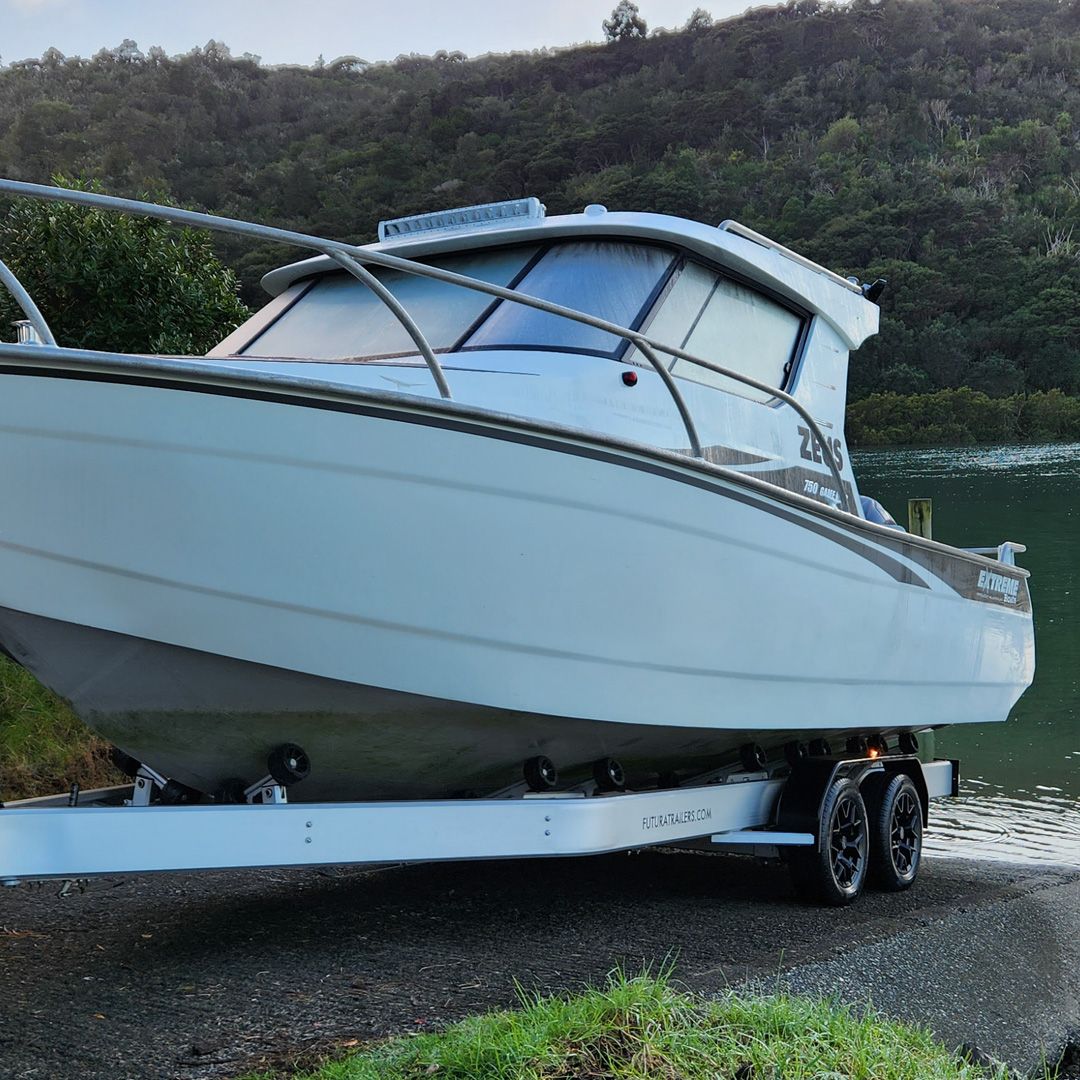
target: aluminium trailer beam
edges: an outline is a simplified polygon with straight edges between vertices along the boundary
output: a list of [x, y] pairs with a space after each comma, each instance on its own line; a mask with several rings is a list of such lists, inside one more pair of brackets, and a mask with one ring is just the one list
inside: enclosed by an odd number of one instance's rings
[[[815, 844], [812, 834], [769, 834], [784, 780], [746, 779], [695, 787], [599, 796], [549, 795], [518, 798], [357, 803], [308, 803], [164, 806], [56, 806], [53, 799], [7, 804], [0, 812], [0, 882], [28, 880], [153, 872], [588, 855], [696, 840], [724, 843]], [[953, 766], [947, 761], [923, 766], [931, 796], [952, 794]]]

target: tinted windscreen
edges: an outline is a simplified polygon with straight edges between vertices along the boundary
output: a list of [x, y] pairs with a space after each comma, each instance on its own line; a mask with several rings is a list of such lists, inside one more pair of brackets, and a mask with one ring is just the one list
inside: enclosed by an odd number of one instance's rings
[[[516, 287], [516, 291], [566, 306], [626, 327], [633, 326], [662, 282], [675, 257], [669, 251], [637, 244], [598, 241], [556, 244], [547, 250]], [[623, 339], [593, 327], [503, 300], [466, 343], [466, 348], [550, 348], [613, 354], [621, 347]]]
[[[328, 360], [416, 353], [416, 345], [396, 317], [363, 283], [344, 271], [321, 276], [308, 291], [252, 342], [243, 348], [243, 356], [323, 359]], [[410, 274], [371, 268], [380, 281], [399, 299], [434, 349], [450, 349], [494, 301], [489, 295]], [[536, 252], [535, 246], [461, 255], [435, 261], [431, 264], [504, 287], [510, 284]]]
[[[763, 294], [694, 263], [688, 263], [679, 274], [646, 331], [648, 338], [682, 348], [695, 356], [749, 376], [772, 387], [783, 388], [787, 365], [792, 358], [802, 331], [802, 317]], [[764, 401], [770, 395], [684, 360], [675, 360], [670, 370], [680, 377]]]

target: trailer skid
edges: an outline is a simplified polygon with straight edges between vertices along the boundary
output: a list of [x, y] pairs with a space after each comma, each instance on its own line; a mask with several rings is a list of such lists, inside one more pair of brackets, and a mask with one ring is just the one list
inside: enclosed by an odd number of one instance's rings
[[[677, 789], [605, 794], [585, 791], [554, 795], [516, 794], [500, 798], [358, 803], [291, 803], [277, 799], [238, 805], [136, 805], [133, 787], [84, 793], [78, 805], [66, 805], [67, 795], [12, 803], [0, 810], [0, 879], [9, 885], [28, 880], [155, 872], [587, 855], [696, 841], [726, 847], [817, 848], [821, 843], [820, 832], [785, 830], [778, 812], [787, 779], [745, 773]], [[954, 794], [956, 763], [939, 761], [919, 766], [929, 798]], [[886, 771], [881, 763], [845, 763], [869, 774]], [[127, 805], [103, 805], [126, 797]], [[830, 776], [846, 764], [838, 761]]]

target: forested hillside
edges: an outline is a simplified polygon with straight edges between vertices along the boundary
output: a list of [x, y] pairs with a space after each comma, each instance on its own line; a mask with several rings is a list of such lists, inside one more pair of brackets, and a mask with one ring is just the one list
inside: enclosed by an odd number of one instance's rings
[[[523, 195], [538, 195], [554, 213], [599, 201], [614, 209], [650, 209], [714, 221], [735, 216], [844, 273], [888, 278], [881, 336], [862, 350], [851, 370], [855, 396], [891, 389], [907, 393], [966, 385], [996, 396], [1053, 387], [1080, 393], [1080, 0], [856, 0], [843, 8], [799, 0], [715, 25], [702, 18], [684, 31], [557, 52], [466, 59], [455, 53], [370, 66], [351, 57], [313, 68], [266, 68], [215, 44], [176, 59], [128, 44], [85, 61], [51, 53], [0, 69], [0, 174], [43, 182], [55, 173], [97, 178], [113, 193], [156, 192], [199, 207], [351, 239], [371, 240], [380, 217]], [[236, 245], [222, 250], [241, 271], [247, 300], [258, 303], [257, 276], [264, 268], [292, 254]]]

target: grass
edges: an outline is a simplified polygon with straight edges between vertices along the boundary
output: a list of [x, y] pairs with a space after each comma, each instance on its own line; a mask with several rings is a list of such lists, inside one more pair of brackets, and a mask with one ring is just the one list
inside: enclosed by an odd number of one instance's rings
[[6, 657], [0, 656], [0, 798], [11, 800], [64, 791], [75, 781], [87, 788], [122, 782], [122, 778], [109, 761], [107, 743], [96, 736], [79, 720], [66, 702], [43, 687], [24, 669]]
[[[569, 996], [526, 996], [519, 1009], [473, 1017], [437, 1033], [398, 1037], [363, 1048], [302, 1075], [305, 1080], [559, 1080], [919, 1080], [982, 1080], [995, 1075], [957, 1058], [925, 1030], [890, 1021], [870, 1011], [855, 1012], [827, 1001], [784, 996], [745, 996], [732, 992], [712, 1000], [676, 990], [666, 974], [629, 977], [616, 971], [604, 987]], [[274, 1073], [250, 1074], [245, 1080], [265, 1080]]]

